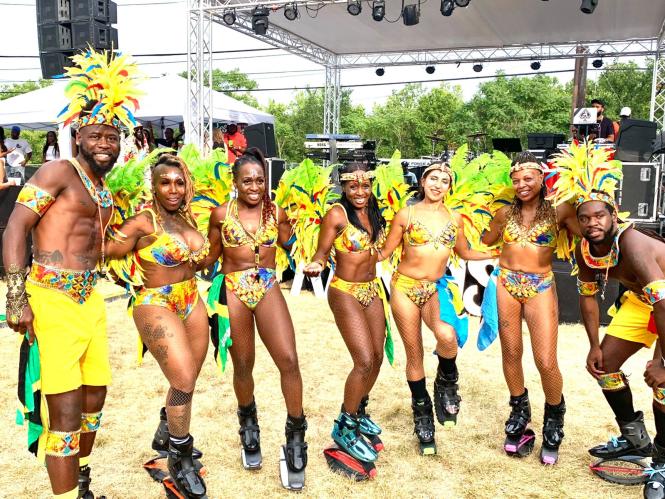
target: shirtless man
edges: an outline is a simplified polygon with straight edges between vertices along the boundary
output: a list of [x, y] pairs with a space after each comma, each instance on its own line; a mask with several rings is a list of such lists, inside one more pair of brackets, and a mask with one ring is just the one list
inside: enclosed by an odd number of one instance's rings
[[[652, 468], [647, 472], [649, 476], [643, 494], [649, 498], [665, 498], [665, 369], [658, 347], [654, 360], [647, 364], [645, 379], [654, 392], [653, 408], [657, 433], [653, 445], [645, 429], [643, 412], [634, 410], [631, 391], [621, 367], [628, 358], [644, 347], [649, 348], [659, 338], [661, 346], [665, 337], [665, 240], [635, 229], [630, 224], [619, 222], [613, 197], [605, 193], [592, 193], [591, 197], [578, 206], [577, 215], [583, 237], [576, 249], [576, 259], [579, 266], [578, 285], [582, 316], [590, 343], [590, 349], [587, 359], [587, 369], [598, 381], [619, 425], [622, 436], [588, 450], [594, 457], [613, 458], [629, 455], [653, 456]], [[608, 328], [603, 340], [599, 343], [599, 307], [595, 296], [604, 286], [608, 278], [616, 279], [629, 290], [621, 299], [621, 305]]]
[[[45, 396], [48, 408], [48, 421], [39, 439], [39, 456], [44, 456], [54, 496], [60, 498], [95, 498], [89, 490], [89, 459], [100, 420], [110, 376], [104, 300], [94, 289], [99, 270], [104, 264], [104, 232], [112, 214], [112, 198], [102, 179], [111, 170], [120, 152], [120, 136], [117, 128], [104, 124], [83, 124], [77, 134], [78, 156], [71, 160], [56, 160], [43, 165], [21, 191], [3, 237], [3, 259], [8, 278], [7, 321], [11, 329], [25, 335], [27, 344], [37, 342], [41, 367], [41, 393]], [[26, 279], [26, 242], [31, 231], [33, 240], [33, 262]]]

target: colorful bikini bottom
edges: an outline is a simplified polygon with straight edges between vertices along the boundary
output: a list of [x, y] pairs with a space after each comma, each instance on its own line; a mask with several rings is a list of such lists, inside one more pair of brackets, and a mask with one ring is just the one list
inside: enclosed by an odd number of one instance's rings
[[274, 285], [276, 281], [276, 273], [275, 269], [259, 267], [240, 271], [232, 272], [225, 274], [224, 281], [227, 288], [230, 291], [251, 310], [253, 311], [266, 294]]
[[365, 308], [369, 306], [376, 297], [380, 295], [383, 290], [383, 286], [379, 278], [376, 278], [371, 281], [365, 282], [350, 282], [344, 280], [335, 275], [329, 285], [330, 287], [351, 295]]
[[188, 280], [153, 288], [142, 288], [137, 292], [132, 304], [133, 308], [142, 305], [153, 305], [165, 308], [178, 315], [179, 318], [184, 321], [193, 310], [198, 301], [199, 295], [195, 277]]
[[393, 288], [405, 294], [414, 304], [420, 308], [422, 308], [437, 291], [436, 281], [414, 279], [396, 271], [392, 274], [391, 284]]
[[529, 273], [509, 270], [501, 267], [499, 271], [499, 279], [504, 288], [518, 301], [523, 304], [540, 293], [547, 291], [552, 285], [554, 281], [554, 276], [552, 271], [543, 274], [535, 273]]

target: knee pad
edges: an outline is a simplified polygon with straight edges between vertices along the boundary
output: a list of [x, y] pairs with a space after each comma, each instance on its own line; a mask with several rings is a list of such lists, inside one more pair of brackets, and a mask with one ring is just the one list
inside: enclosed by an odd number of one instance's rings
[[81, 418], [81, 433], [89, 433], [96, 432], [100, 427], [101, 423], [102, 411], [94, 413], [82, 413]]
[[68, 457], [78, 455], [79, 451], [79, 446], [80, 430], [70, 432], [56, 431], [50, 431], [47, 432], [45, 452], [46, 456], [63, 457]]
[[628, 383], [627, 379], [625, 375], [622, 371], [601, 375], [597, 382], [603, 391], [616, 391], [621, 390], [628, 387]]

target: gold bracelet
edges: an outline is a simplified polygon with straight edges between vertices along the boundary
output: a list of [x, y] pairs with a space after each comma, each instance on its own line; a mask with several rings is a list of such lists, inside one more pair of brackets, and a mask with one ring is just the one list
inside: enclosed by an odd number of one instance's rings
[[7, 297], [18, 297], [25, 293], [25, 278], [26, 280], [25, 270], [14, 263], [11, 263], [7, 269]]
[[24, 291], [21, 295], [17, 296], [7, 296], [6, 313], [7, 322], [16, 325], [18, 324], [22, 316], [23, 310], [26, 305], [28, 305], [28, 294]]

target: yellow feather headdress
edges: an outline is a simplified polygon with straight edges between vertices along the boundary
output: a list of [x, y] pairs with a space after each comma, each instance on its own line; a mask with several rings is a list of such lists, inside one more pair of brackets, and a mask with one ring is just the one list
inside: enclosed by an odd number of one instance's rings
[[64, 90], [69, 102], [58, 115], [58, 120], [64, 122], [65, 125], [74, 124], [80, 127], [103, 124], [117, 128], [126, 127], [131, 131], [137, 124], [134, 114], [139, 107], [137, 97], [142, 94], [135, 85], [141, 80], [136, 63], [132, 61], [128, 55], [110, 51], [96, 52], [90, 47], [86, 52], [74, 55], [72, 59], [75, 66], [66, 68], [62, 77], [71, 79]]
[[559, 175], [547, 198], [556, 206], [566, 202], [572, 202], [576, 207], [586, 202], [593, 201], [601, 201], [611, 206], [616, 210], [615, 192], [622, 177], [622, 166], [619, 160], [609, 160], [611, 151], [606, 148], [598, 147], [589, 141], [581, 143], [572, 143], [568, 151], [563, 151], [556, 155], [553, 163], [554, 169], [548, 172], [548, 176]]

